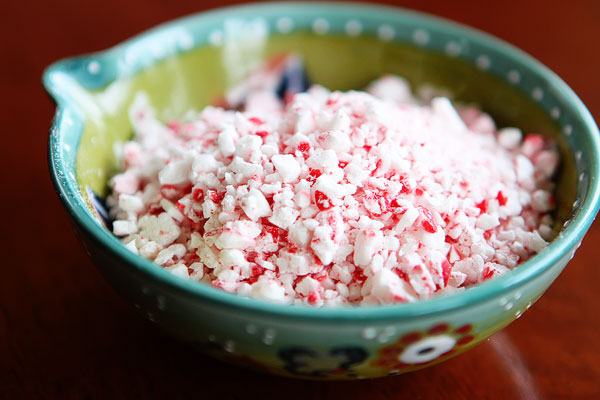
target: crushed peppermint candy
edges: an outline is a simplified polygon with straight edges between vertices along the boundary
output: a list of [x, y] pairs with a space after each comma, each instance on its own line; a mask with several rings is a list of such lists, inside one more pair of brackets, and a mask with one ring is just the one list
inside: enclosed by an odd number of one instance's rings
[[552, 179], [560, 159], [555, 145], [539, 134], [524, 135], [516, 128], [497, 129], [491, 117], [472, 106], [455, 107], [447, 98], [437, 97], [422, 105], [413, 97], [405, 80], [388, 75], [371, 84], [366, 91], [331, 92], [319, 86], [280, 101], [272, 91], [256, 91], [247, 95], [243, 112], [210, 107], [182, 121], [159, 123], [145, 96], [138, 95], [129, 112], [136, 136], [119, 150], [125, 171], [113, 177], [111, 198], [113, 231], [131, 251], [157, 263], [181, 278], [205, 282], [225, 291], [270, 302], [319, 306], [411, 302], [453, 292], [504, 274], [546, 247], [552, 235], [554, 200]]

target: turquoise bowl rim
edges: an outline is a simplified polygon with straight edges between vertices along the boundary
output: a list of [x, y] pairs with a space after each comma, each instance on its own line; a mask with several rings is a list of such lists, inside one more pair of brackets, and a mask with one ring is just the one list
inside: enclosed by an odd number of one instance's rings
[[[575, 249], [594, 220], [600, 205], [600, 144], [598, 128], [586, 107], [565, 82], [538, 61], [510, 44], [478, 30], [437, 17], [401, 8], [355, 3], [317, 3], [288, 2], [284, 3], [261, 3], [223, 8], [184, 17], [160, 25], [102, 52], [64, 59], [49, 66], [43, 74], [43, 84], [58, 105], [51, 129], [48, 160], [51, 177], [57, 193], [74, 222], [107, 251], [117, 258], [149, 279], [157, 286], [161, 285], [202, 302], [211, 302], [215, 305], [250, 313], [299, 319], [368, 322], [426, 317], [449, 312], [492, 299], [519, 287], [547, 271], [571, 249]], [[86, 207], [75, 179], [73, 160], [65, 160], [65, 154], [75, 157], [72, 152], [65, 153], [65, 149], [76, 149], [83, 129], [83, 117], [77, 105], [58, 75], [71, 74], [72, 65], [88, 65], [95, 60], [101, 60], [104, 66], [112, 67], [106, 75], [84, 82], [88, 87], [99, 88], [114, 80], [137, 72], [153, 62], [145, 60], [126, 71], [118, 72], [117, 63], [127, 51], [137, 51], [140, 56], [151, 52], [153, 43], [175, 40], [186, 29], [202, 29], [205, 37], [227, 17], [277, 18], [283, 15], [293, 15], [299, 18], [316, 18], [320, 15], [328, 15], [341, 21], [368, 16], [372, 18], [392, 19], [397, 23], [409, 20], [413, 26], [416, 22], [425, 29], [432, 27], [452, 37], [463, 38], [497, 53], [520, 66], [522, 70], [540, 78], [574, 110], [574, 115], [586, 132], [586, 140], [591, 142], [591, 158], [586, 166], [589, 177], [589, 185], [584, 200], [578, 207], [569, 223], [542, 253], [532, 258], [507, 275], [470, 288], [460, 293], [407, 304], [329, 308], [273, 304], [228, 293], [212, 287], [178, 278], [147, 260], [130, 252], [109, 232], [101, 227]], [[186, 51], [191, 47], [189, 43], [186, 49], [176, 49], [175, 53]]]

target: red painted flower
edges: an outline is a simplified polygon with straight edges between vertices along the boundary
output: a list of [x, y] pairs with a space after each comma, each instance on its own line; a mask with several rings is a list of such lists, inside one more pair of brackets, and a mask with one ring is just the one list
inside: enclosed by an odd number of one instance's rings
[[395, 342], [381, 349], [376, 360], [372, 361], [370, 365], [386, 368], [391, 372], [396, 373], [406, 370], [413, 369], [417, 366], [424, 366], [458, 351], [470, 343], [474, 340], [474, 336], [470, 334], [473, 327], [469, 324], [454, 329], [448, 324], [443, 323], [436, 325], [425, 331], [407, 333], [401, 337]]

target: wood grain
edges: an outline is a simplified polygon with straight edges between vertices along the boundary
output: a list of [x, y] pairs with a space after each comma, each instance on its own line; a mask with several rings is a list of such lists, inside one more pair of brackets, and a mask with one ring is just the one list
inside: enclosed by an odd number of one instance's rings
[[[70, 0], [39, 2], [25, 0], [3, 3], [0, 27], [0, 120], [4, 139], [1, 206], [5, 213], [2, 225], [2, 273], [0, 277], [0, 397], [9, 399], [24, 398], [178, 398], [191, 397], [230, 399], [269, 398], [424, 399], [600, 399], [600, 323], [599, 256], [600, 226], [595, 223], [575, 258], [542, 299], [523, 317], [482, 345], [446, 363], [407, 375], [378, 380], [343, 383], [304, 382], [257, 374], [213, 361], [176, 342], [137, 315], [102, 279], [79, 245], [52, 188], [46, 166], [46, 139], [54, 107], [39, 84], [43, 68], [54, 60], [79, 53], [103, 49], [163, 21], [231, 2], [195, 1], [166, 2], [151, 0], [85, 2]], [[397, 2], [403, 6], [433, 13], [488, 31], [524, 49], [562, 76], [585, 102], [597, 119], [600, 115], [600, 54], [598, 50], [600, 3], [592, 0], [561, 2], [527, 1], [498, 3], [492, 6], [483, 1], [413, 1]]]

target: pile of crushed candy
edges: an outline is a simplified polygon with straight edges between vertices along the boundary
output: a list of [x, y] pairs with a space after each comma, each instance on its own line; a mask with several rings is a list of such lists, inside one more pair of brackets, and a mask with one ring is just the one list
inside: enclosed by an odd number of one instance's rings
[[276, 303], [322, 306], [411, 302], [453, 292], [504, 274], [546, 247], [552, 236], [553, 176], [560, 160], [555, 145], [537, 133], [524, 136], [518, 128], [497, 129], [493, 120], [473, 106], [456, 107], [445, 97], [436, 97], [424, 103], [416, 100], [404, 79], [386, 75], [370, 85], [366, 91], [332, 92], [318, 85], [282, 100], [271, 90], [250, 90], [244, 100], [243, 112], [210, 106], [182, 120], [164, 124], [158, 121], [145, 96], [138, 95], [129, 112], [136, 136], [118, 152], [125, 169], [112, 179], [113, 193], [109, 199], [114, 219], [113, 230], [129, 250], [152, 261], [181, 278], [204, 282], [228, 292]]

